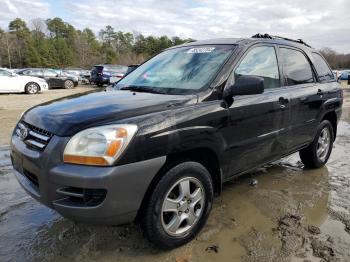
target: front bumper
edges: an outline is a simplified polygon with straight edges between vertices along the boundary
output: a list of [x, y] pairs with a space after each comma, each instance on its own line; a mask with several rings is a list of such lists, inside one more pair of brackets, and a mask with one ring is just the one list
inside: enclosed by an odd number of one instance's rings
[[[62, 162], [62, 153], [65, 146], [68, 141], [68, 138], [53, 136], [51, 140], [44, 151], [37, 151], [30, 148], [14, 133], [11, 142], [11, 157], [15, 172], [16, 177], [24, 189], [35, 199], [49, 207], [55, 210], [63, 216], [76, 221], [83, 222], [110, 225], [114, 225], [132, 222], [136, 216], [148, 187], [155, 175], [166, 161], [166, 156], [120, 166], [106, 167], [101, 167], [66, 164]], [[104, 190], [106, 194], [100, 203], [91, 205], [77, 200], [77, 198], [64, 194], [66, 188], [75, 188], [86, 189], [91, 191], [98, 190]]]
[[49, 88], [48, 84], [46, 83], [40, 83], [40, 90], [43, 91], [47, 91]]

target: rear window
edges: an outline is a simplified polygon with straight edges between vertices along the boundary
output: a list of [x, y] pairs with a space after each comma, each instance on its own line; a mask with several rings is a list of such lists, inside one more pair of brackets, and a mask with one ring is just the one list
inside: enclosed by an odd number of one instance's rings
[[309, 62], [303, 53], [299, 51], [294, 49], [284, 48], [280, 48], [280, 52], [282, 60], [284, 75], [288, 86], [295, 85], [310, 83], [314, 82], [314, 79], [311, 67]]
[[330, 81], [334, 80], [334, 75], [325, 61], [322, 56], [316, 53], [312, 53], [312, 56], [314, 60], [314, 65], [316, 69], [319, 79], [321, 82], [326, 81]]
[[94, 66], [92, 70], [92, 71], [101, 72], [103, 71], [103, 66]]
[[111, 72], [122, 73], [126, 73], [126, 72], [128, 68], [127, 66], [115, 65], [106, 65], [105, 67], [104, 65], [104, 70]]

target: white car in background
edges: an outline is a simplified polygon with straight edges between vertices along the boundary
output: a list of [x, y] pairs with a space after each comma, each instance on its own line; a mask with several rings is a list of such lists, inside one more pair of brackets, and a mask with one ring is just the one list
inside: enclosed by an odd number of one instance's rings
[[38, 93], [42, 91], [48, 90], [48, 83], [43, 79], [37, 77], [25, 76], [19, 75], [7, 69], [0, 68], [0, 93], [20, 93], [24, 92], [28, 94], [34, 94]]

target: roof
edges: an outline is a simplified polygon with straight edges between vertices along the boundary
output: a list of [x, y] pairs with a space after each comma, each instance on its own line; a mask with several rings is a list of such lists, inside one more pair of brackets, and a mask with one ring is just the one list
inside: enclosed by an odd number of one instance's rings
[[295, 40], [281, 37], [265, 35], [268, 37], [263, 37], [264, 35], [260, 35], [263, 36], [261, 37], [243, 38], [221, 38], [215, 39], [201, 40], [193, 42], [186, 43], [181, 45], [169, 48], [170, 49], [178, 47], [188, 46], [211, 45], [232, 45], [257, 43], [266, 43], [281, 44], [286, 45], [293, 46], [304, 49], [307, 48], [313, 48], [306, 44], [301, 40]]

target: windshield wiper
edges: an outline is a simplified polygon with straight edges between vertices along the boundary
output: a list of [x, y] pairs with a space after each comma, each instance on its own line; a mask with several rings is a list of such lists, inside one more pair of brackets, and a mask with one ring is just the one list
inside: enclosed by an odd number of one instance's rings
[[119, 89], [122, 90], [127, 90], [139, 92], [146, 92], [158, 94], [163, 94], [165, 93], [158, 90], [156, 90], [152, 88], [141, 86], [126, 86]]

